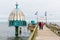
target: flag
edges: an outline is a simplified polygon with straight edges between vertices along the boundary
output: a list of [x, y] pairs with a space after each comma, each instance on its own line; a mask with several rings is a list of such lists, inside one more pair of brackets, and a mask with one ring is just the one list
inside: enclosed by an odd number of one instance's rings
[[38, 11], [36, 11], [35, 15], [37, 15]]

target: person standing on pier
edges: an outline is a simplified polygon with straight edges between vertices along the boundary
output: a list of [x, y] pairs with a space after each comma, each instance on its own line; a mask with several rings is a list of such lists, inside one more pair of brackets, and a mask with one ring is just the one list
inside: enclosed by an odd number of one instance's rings
[[41, 29], [41, 22], [39, 22], [39, 29]]
[[41, 22], [41, 29], [43, 29], [44, 24], [45, 23]]

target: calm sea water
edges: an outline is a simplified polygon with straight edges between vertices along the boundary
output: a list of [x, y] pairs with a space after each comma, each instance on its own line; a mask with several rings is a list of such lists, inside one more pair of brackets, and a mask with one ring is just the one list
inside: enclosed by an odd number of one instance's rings
[[60, 27], [60, 22], [48, 22], [49, 25], [49, 23], [56, 24]]
[[16, 38], [15, 35], [15, 28], [13, 27], [9, 27], [8, 22], [0, 22], [0, 40], [27, 40], [30, 34], [29, 29], [28, 31], [27, 27], [22, 27], [22, 34], [18, 36], [20, 37]]

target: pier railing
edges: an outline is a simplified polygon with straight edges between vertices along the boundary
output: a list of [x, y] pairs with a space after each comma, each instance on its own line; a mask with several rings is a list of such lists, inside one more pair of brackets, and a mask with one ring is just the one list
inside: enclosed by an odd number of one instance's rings
[[33, 31], [28, 39], [29, 40], [35, 40], [35, 39], [37, 32], [38, 25], [36, 25]]
[[58, 25], [48, 24], [50, 25], [46, 24], [47, 27], [51, 29], [51, 31], [52, 31], [58, 35], [60, 36], [60, 27], [56, 26]]
[[50, 29], [54, 32], [58, 34], [60, 31], [60, 27], [59, 27], [52, 25], [51, 25]]

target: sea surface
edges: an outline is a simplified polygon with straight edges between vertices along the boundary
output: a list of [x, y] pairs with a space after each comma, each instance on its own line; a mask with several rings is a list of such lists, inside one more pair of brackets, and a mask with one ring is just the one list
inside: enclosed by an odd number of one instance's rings
[[58, 25], [59, 28], [60, 26], [60, 22], [47, 22], [49, 25], [50, 23]]
[[27, 40], [30, 34], [30, 32], [27, 28], [27, 26], [22, 27], [22, 34], [20, 36], [20, 33], [18, 38], [15, 37], [15, 27], [10, 27], [8, 22], [0, 22], [0, 40]]

